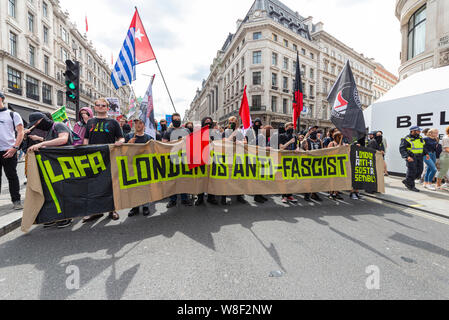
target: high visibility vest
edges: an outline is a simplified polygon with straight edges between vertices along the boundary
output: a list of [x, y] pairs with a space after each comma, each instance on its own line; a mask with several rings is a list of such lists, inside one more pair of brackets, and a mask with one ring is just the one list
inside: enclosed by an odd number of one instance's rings
[[409, 137], [408, 136], [405, 140], [410, 143], [411, 147], [407, 148], [407, 150], [414, 154], [418, 155], [423, 154], [424, 150], [425, 141], [421, 138], [417, 139], [413, 139]]

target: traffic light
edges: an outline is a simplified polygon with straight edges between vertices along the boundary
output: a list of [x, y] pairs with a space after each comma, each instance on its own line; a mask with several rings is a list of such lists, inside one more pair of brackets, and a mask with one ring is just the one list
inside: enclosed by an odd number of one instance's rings
[[79, 83], [80, 72], [79, 67], [79, 62], [74, 62], [70, 60], [66, 60], [66, 72], [64, 73], [66, 86], [66, 92], [67, 102], [71, 102], [78, 106], [79, 104], [79, 97], [80, 93], [79, 88], [80, 84]]

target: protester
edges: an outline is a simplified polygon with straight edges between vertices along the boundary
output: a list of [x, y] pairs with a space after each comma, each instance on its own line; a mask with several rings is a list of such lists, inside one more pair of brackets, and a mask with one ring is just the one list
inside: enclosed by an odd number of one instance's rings
[[[323, 143], [318, 137], [318, 131], [316, 131], [317, 126], [316, 128], [314, 128], [310, 131], [309, 138], [302, 143], [305, 145], [307, 151], [312, 151], [319, 150], [323, 149]], [[308, 202], [312, 200], [319, 201], [317, 202], [321, 202], [323, 201], [319, 196], [317, 193], [307, 193], [309, 194], [304, 194], [304, 200]]]
[[[97, 145], [114, 144], [118, 147], [122, 145], [125, 141], [120, 125], [116, 120], [109, 118], [108, 119], [109, 103], [105, 98], [101, 98], [95, 101], [95, 111], [97, 116], [87, 121], [86, 133], [84, 139], [84, 145]], [[102, 217], [104, 215], [102, 214], [86, 217], [83, 221], [84, 223], [96, 220]], [[109, 218], [113, 220], [119, 220], [119, 216], [117, 212], [114, 211], [109, 213]]]
[[[245, 144], [247, 143], [245, 137], [243, 133], [239, 128], [239, 123], [237, 118], [235, 117], [230, 117], [228, 120], [228, 127], [225, 131], [222, 136], [223, 140], [241, 144]], [[238, 203], [242, 204], [246, 204], [249, 203], [245, 200], [243, 195], [238, 195], [236, 199]], [[227, 198], [226, 196], [222, 196], [221, 199], [221, 203], [222, 205], [226, 204]]]
[[438, 129], [432, 129], [427, 132], [427, 137], [424, 138], [425, 143], [424, 147], [425, 153], [430, 157], [423, 160], [427, 165], [425, 173], [424, 182], [423, 186], [427, 189], [432, 191], [436, 191], [436, 187], [433, 185], [433, 181], [436, 174], [437, 173], [436, 160], [437, 147], [439, 143], [439, 133]]
[[[261, 147], [262, 148], [266, 147], [266, 137], [262, 134], [262, 130], [263, 124], [260, 118], [257, 118], [253, 123], [253, 127], [246, 131], [246, 133], [245, 137], [248, 145]], [[269, 199], [261, 195], [255, 195], [254, 198], [255, 202], [261, 203], [265, 203]]]
[[[172, 127], [166, 130], [163, 137], [162, 142], [166, 143], [168, 142], [177, 141], [191, 134], [188, 129], [181, 127], [182, 123], [180, 114], [174, 113], [172, 116]], [[192, 206], [192, 202], [187, 194], [181, 194], [181, 204], [188, 207]], [[174, 195], [170, 197], [170, 201], [168, 202], [167, 207], [169, 209], [177, 206], [178, 199], [178, 195]], [[166, 120], [161, 120], [161, 126], [163, 126], [163, 121]], [[165, 127], [162, 127], [163, 129], [166, 128], [166, 121], [165, 123]]]
[[[286, 133], [281, 135], [280, 138], [279, 143], [281, 152], [282, 151], [297, 151], [299, 152], [300, 150], [298, 146], [298, 140], [294, 132], [294, 125], [291, 121], [285, 125]], [[298, 200], [294, 198], [292, 194], [286, 194], [282, 195], [282, 202], [284, 203], [288, 203], [290, 202], [295, 204], [299, 201]]]
[[78, 121], [75, 125], [73, 129], [73, 132], [77, 134], [81, 139], [79, 142], [75, 142], [75, 144], [83, 144], [85, 135], [86, 134], [87, 122], [91, 119], [93, 118], [93, 112], [91, 108], [86, 107], [81, 109], [80, 108], [79, 117], [80, 121]]
[[160, 121], [160, 125], [161, 129], [159, 132], [161, 137], [161, 141], [162, 140], [165, 134], [168, 129], [167, 125], [167, 121], [165, 119], [161, 119]]
[[[442, 152], [440, 156], [440, 171], [437, 178], [437, 188], [440, 190], [445, 190], [449, 191], [449, 181], [447, 180], [447, 176], [449, 173], [449, 127], [447, 127], [446, 130], [446, 135], [443, 139], [442, 146]], [[445, 180], [446, 178], [445, 185], [441, 185], [444, 178]]]
[[323, 146], [324, 148], [328, 148], [328, 146], [333, 140], [333, 136], [336, 130], [338, 130], [335, 128], [331, 128], [333, 129], [330, 129], [327, 136], [324, 140], [323, 142]]
[[[145, 133], [145, 124], [142, 120], [138, 119], [135, 119], [134, 122], [135, 133], [129, 133], [129, 134], [125, 136], [125, 143], [134, 144], [145, 144], [151, 140], [153, 140], [153, 138], [149, 135]], [[139, 214], [140, 207], [135, 207], [128, 213], [128, 217], [132, 217], [135, 216]], [[142, 206], [143, 208], [143, 215], [147, 217], [150, 213], [149, 204]]]
[[[41, 148], [52, 147], [69, 146], [73, 144], [73, 138], [71, 130], [63, 123], [56, 123], [51, 119], [50, 119], [42, 113], [38, 112], [30, 114], [29, 118], [31, 126], [43, 131], [46, 132], [46, 136], [43, 142], [41, 142], [32, 146], [27, 150], [30, 152], [38, 152]], [[52, 226], [56, 224], [58, 228], [66, 228], [72, 224], [73, 219], [68, 219], [56, 222], [49, 223], [44, 225], [44, 227], [48, 227]]]
[[185, 124], [185, 128], [188, 130], [189, 130], [190, 133], [193, 133], [194, 131], [194, 126], [193, 122], [188, 122]]
[[375, 150], [381, 152], [384, 156], [385, 152], [385, 149], [383, 143], [383, 138], [381, 134], [381, 132], [376, 132], [373, 134], [373, 138], [369, 140], [367, 147]]
[[[339, 147], [344, 145], [343, 138], [343, 134], [339, 131], [336, 129], [335, 128], [332, 138], [332, 142], [329, 143], [328, 148], [332, 148]], [[329, 198], [333, 200], [344, 200], [340, 193], [337, 191], [330, 191], [330, 193]]]
[[0, 183], [1, 181], [2, 168], [3, 169], [8, 180], [9, 184], [9, 190], [14, 210], [22, 210], [23, 208], [21, 203], [20, 184], [17, 172], [17, 162], [18, 164], [17, 154], [24, 138], [24, 128], [23, 121], [18, 113], [7, 110], [4, 102], [6, 98], [2, 92], [0, 92]]
[[[201, 121], [201, 126], [202, 128], [207, 127], [209, 128], [209, 134], [211, 143], [215, 140], [215, 137], [219, 138], [220, 134], [218, 130], [218, 126], [213, 120], [211, 117], [206, 117]], [[219, 204], [217, 200], [215, 195], [211, 194], [208, 194], [207, 201], [209, 203], [213, 205], [217, 205]], [[197, 200], [196, 198], [195, 206], [199, 206], [204, 204], [204, 198], [205, 194], [203, 193], [198, 195], [197, 196]], [[224, 199], [224, 204], [222, 200], [222, 204], [226, 205], [226, 196]]]
[[430, 157], [427, 152], [424, 148], [425, 142], [421, 136], [421, 128], [415, 126], [410, 128], [410, 134], [401, 140], [400, 149], [400, 153], [402, 158], [406, 160], [407, 170], [406, 179], [402, 181], [405, 186], [410, 190], [416, 192], [420, 192], [420, 190], [416, 188], [415, 184], [415, 180], [422, 176], [423, 171], [424, 155], [428, 161]]

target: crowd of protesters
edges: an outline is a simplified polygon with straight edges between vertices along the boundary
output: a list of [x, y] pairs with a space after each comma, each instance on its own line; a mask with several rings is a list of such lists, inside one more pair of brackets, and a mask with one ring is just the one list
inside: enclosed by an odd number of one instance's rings
[[[19, 114], [8, 110], [4, 104], [5, 96], [0, 93], [0, 173], [3, 169], [8, 180], [11, 199], [16, 210], [24, 209], [21, 203], [19, 179], [17, 173], [17, 155], [18, 151], [38, 151], [42, 148], [64, 146], [114, 144], [119, 147], [125, 143], [136, 144], [144, 144], [153, 139], [145, 131], [145, 124], [139, 119], [130, 121], [122, 115], [118, 121], [108, 117], [109, 104], [106, 99], [101, 98], [94, 102], [95, 117], [91, 108], [82, 108], [79, 112], [79, 120], [71, 131], [65, 124], [53, 122], [51, 114], [38, 112], [30, 114], [28, 124], [25, 129], [24, 123]], [[228, 118], [226, 127], [222, 127], [210, 117], [205, 117], [201, 123], [201, 127], [209, 127], [211, 141], [222, 140], [244, 145], [257, 146], [262, 148], [298, 152], [311, 151], [348, 145], [350, 143], [338, 129], [332, 128], [327, 133], [315, 126], [301, 132], [296, 131], [292, 122], [281, 124], [276, 130], [270, 125], [264, 125], [261, 119], [255, 119], [251, 128], [245, 131], [239, 123], [239, 119], [235, 117]], [[445, 189], [449, 191], [447, 175], [449, 168], [449, 127], [440, 145], [438, 129], [431, 129], [425, 132], [425, 138], [421, 137], [419, 128], [412, 128], [411, 135], [404, 139], [400, 152], [406, 161], [410, 172], [403, 183], [411, 190], [416, 191], [413, 183], [423, 175], [424, 187], [429, 190]], [[191, 134], [194, 130], [194, 124], [190, 122], [182, 124], [181, 116], [176, 113], [172, 115], [172, 122], [169, 126], [165, 119], [160, 120], [155, 140], [167, 143], [181, 139]], [[207, 194], [192, 195], [182, 194], [170, 197], [167, 205], [168, 209], [178, 206], [178, 196], [184, 206], [202, 206], [206, 202], [215, 206], [229, 204], [226, 196]], [[388, 147], [382, 131], [376, 130], [354, 144], [380, 151], [385, 158]], [[282, 194], [282, 202], [286, 204], [297, 204], [299, 198], [307, 202], [322, 202], [322, 198], [317, 193], [301, 194], [301, 198], [292, 194]], [[150, 214], [149, 204], [132, 209], [128, 214], [129, 218], [138, 215], [141, 209], [146, 217]], [[328, 198], [335, 201], [344, 199], [341, 190], [329, 190]], [[71, 226], [72, 219], [44, 225], [47, 227], [56, 225], [60, 228]], [[416, 140], [423, 145], [422, 156], [411, 153]], [[83, 218], [83, 224], [102, 218], [103, 213]], [[263, 195], [254, 195], [254, 201], [261, 204], [270, 200]], [[355, 200], [362, 199], [358, 190], [350, 190], [350, 199]], [[244, 195], [237, 195], [236, 202], [242, 204], [248, 203]], [[119, 220], [118, 212], [109, 212], [109, 219]], [[419, 159], [426, 163], [426, 170], [419, 169]], [[386, 165], [384, 174], [388, 175]]]

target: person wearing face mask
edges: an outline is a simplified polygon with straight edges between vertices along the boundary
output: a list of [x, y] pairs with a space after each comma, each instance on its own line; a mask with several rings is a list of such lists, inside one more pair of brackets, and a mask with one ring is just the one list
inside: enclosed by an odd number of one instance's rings
[[[280, 149], [282, 151], [300, 151], [297, 137], [294, 132], [294, 124], [292, 122], [285, 124], [286, 133], [282, 134], [279, 141]], [[299, 201], [298, 200], [294, 198], [292, 194], [284, 194], [286, 195], [282, 195], [282, 202], [284, 203], [288, 203], [290, 202], [295, 204]]]
[[[318, 137], [318, 132], [313, 130], [311, 132], [310, 130], [309, 138], [305, 139], [304, 143], [308, 151], [320, 150], [323, 149], [323, 143]], [[312, 200], [319, 201], [317, 202], [321, 202], [323, 201], [319, 196], [317, 193], [312, 193], [308, 194], [304, 194], [304, 200], [307, 202], [312, 202]], [[312, 129], [317, 129], [317, 126]]]
[[367, 147], [381, 152], [384, 153], [385, 150], [383, 144], [383, 138], [380, 132], [375, 132], [373, 135], [373, 137], [369, 142]]
[[193, 122], [188, 122], [185, 124], [185, 128], [191, 133], [193, 133], [194, 129], [194, 127]]
[[[29, 117], [30, 122], [30, 126], [34, 127], [47, 133], [43, 142], [41, 142], [32, 146], [27, 150], [30, 152], [37, 152], [42, 148], [51, 147], [68, 146], [73, 144], [73, 138], [71, 130], [63, 123], [56, 123], [51, 119], [47, 118], [43, 113], [39, 112], [31, 113]], [[48, 227], [52, 226], [56, 224], [58, 228], [66, 228], [72, 224], [72, 219], [65, 219], [67, 220], [60, 221], [56, 223], [49, 223], [44, 225], [44, 227]]]
[[[163, 137], [162, 142], [166, 143], [169, 142], [177, 141], [185, 137], [190, 135], [190, 131], [185, 128], [181, 127], [182, 123], [180, 114], [174, 113], [172, 116], [172, 121], [173, 127], [169, 128], [165, 133]], [[181, 194], [181, 202], [183, 206], [192, 207], [192, 202], [187, 194]], [[178, 199], [178, 195], [174, 195], [170, 197], [170, 201], [168, 202], [167, 207], [169, 209], [177, 206]], [[162, 120], [161, 121], [161, 127], [162, 125]]]
[[[233, 116], [228, 119], [228, 128], [222, 133], [223, 140], [236, 143], [245, 144], [246, 144], [246, 140], [244, 135], [240, 129], [239, 130], [239, 126], [238, 119], [237, 118]], [[241, 204], [247, 204], [247, 201], [245, 200], [243, 195], [238, 195], [237, 198], [237, 202]], [[221, 203], [222, 205], [226, 205], [227, 201], [227, 197], [222, 195], [221, 199]]]
[[82, 137], [82, 139], [78, 140], [79, 141], [74, 144], [76, 145], [83, 144], [83, 140], [85, 136], [88, 121], [93, 118], [93, 112], [91, 108], [86, 107], [81, 109], [79, 113], [79, 117], [80, 121], [77, 122], [74, 127], [73, 130], [79, 137]]
[[162, 141], [163, 138], [168, 128], [167, 127], [167, 121], [165, 119], [161, 119], [160, 121], [160, 125], [161, 129], [159, 132], [159, 134], [161, 138], [162, 139], [157, 141]]
[[406, 188], [412, 191], [417, 192], [421, 191], [415, 187], [415, 180], [421, 177], [423, 172], [424, 162], [424, 156], [428, 160], [430, 160], [430, 157], [427, 153], [425, 146], [425, 142], [421, 135], [421, 128], [415, 126], [410, 128], [410, 134], [401, 140], [400, 148], [399, 148], [401, 156], [406, 162], [407, 170], [406, 179], [402, 181]]
[[[202, 120], [201, 124], [202, 128], [208, 127], [209, 129], [209, 134], [211, 143], [216, 140], [220, 140], [221, 136], [218, 130], [214, 129], [215, 124], [214, 123], [213, 119], [211, 117], [207, 117]], [[213, 205], [217, 205], [219, 204], [217, 200], [215, 195], [209, 194], [208, 193], [207, 202]], [[204, 204], [204, 198], [205, 194], [203, 193], [198, 195], [197, 196], [197, 200], [196, 198], [195, 206], [200, 206]]]

